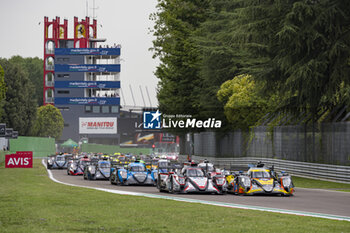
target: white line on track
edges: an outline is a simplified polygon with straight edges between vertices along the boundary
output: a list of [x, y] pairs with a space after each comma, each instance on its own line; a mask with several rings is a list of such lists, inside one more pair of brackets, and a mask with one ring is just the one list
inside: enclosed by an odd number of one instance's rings
[[[197, 203], [217, 206], [235, 208], [253, 210], [257, 210], [269, 212], [288, 214], [296, 215], [301, 216], [306, 216], [323, 218], [327, 219], [338, 220], [350, 221], [350, 217], [333, 215], [318, 213], [299, 211], [281, 209], [264, 207], [245, 205], [236, 204], [230, 203], [226, 203], [211, 201], [199, 200], [195, 199], [167, 196], [152, 194], [143, 193], [137, 192], [121, 191], [121, 190], [108, 189], [79, 185], [71, 184], [59, 181], [53, 177], [52, 172], [47, 169], [48, 174], [50, 179], [57, 183], [63, 184], [65, 185], [77, 187], [86, 188], [107, 192], [116, 194], [127, 195], [146, 197], [151, 198], [155, 198], [171, 200], [186, 202], [193, 203]], [[45, 160], [42, 158], [42, 163], [46, 169]]]

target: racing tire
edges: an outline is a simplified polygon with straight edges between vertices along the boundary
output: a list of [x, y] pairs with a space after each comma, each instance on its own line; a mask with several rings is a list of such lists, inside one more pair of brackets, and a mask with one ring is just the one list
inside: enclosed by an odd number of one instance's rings
[[116, 177], [115, 182], [116, 180], [115, 184], [116, 182], [116, 185], [121, 186], [122, 184], [119, 179], [119, 177]]
[[159, 190], [161, 190], [160, 184], [160, 180], [159, 175], [156, 183], [156, 188]]
[[170, 183], [169, 192], [169, 193], [174, 194], [175, 192], [174, 191], [173, 178], [172, 178]]

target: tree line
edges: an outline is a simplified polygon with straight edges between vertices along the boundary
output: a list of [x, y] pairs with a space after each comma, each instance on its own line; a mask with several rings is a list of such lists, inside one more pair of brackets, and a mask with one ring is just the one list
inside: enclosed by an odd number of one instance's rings
[[36, 57], [34, 58], [24, 58], [20, 56], [14, 56], [9, 59], [0, 58], [0, 123], [6, 123], [7, 128], [12, 128], [17, 131], [20, 136], [33, 136], [54, 137], [57, 139], [61, 136], [63, 129], [64, 122], [60, 111], [52, 105], [43, 106], [43, 60]]
[[259, 124], [261, 119], [268, 114], [286, 114], [291, 116], [310, 115], [313, 121], [318, 119], [340, 106], [350, 106], [350, 4], [345, 0], [298, 0], [276, 1], [236, 0], [158, 0], [157, 11], [149, 17], [156, 22], [152, 32], [156, 38], [153, 42], [154, 57], [161, 59], [155, 73], [159, 80], [157, 93], [160, 111], [167, 114], [190, 114], [194, 117], [203, 119], [213, 117], [224, 121], [227, 129], [246, 128]]

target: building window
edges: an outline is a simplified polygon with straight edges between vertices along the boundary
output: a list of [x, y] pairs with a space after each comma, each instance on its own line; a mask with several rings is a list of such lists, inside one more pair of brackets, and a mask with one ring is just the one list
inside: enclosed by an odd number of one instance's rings
[[88, 105], [85, 105], [85, 112], [92, 112], [92, 106]]
[[92, 107], [93, 113], [100, 113], [100, 106], [94, 106]]
[[60, 90], [56, 92], [59, 94], [68, 94], [71, 92], [68, 90]]
[[111, 113], [119, 113], [119, 106], [111, 106]]
[[69, 107], [58, 107], [59, 110], [64, 111], [68, 111], [69, 109]]
[[108, 106], [102, 106], [102, 113], [110, 113], [110, 107]]
[[64, 123], [64, 127], [69, 127], [69, 124]]

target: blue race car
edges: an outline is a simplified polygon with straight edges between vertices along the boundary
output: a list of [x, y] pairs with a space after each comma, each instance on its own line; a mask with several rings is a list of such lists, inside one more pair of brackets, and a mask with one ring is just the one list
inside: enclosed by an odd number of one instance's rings
[[155, 171], [151, 171], [147, 169], [145, 164], [136, 161], [136, 162], [131, 163], [124, 167], [112, 167], [111, 170], [111, 175], [110, 180], [111, 184], [122, 185], [151, 185], [155, 186], [156, 185], [156, 181], [155, 176], [156, 178], [157, 172]]

